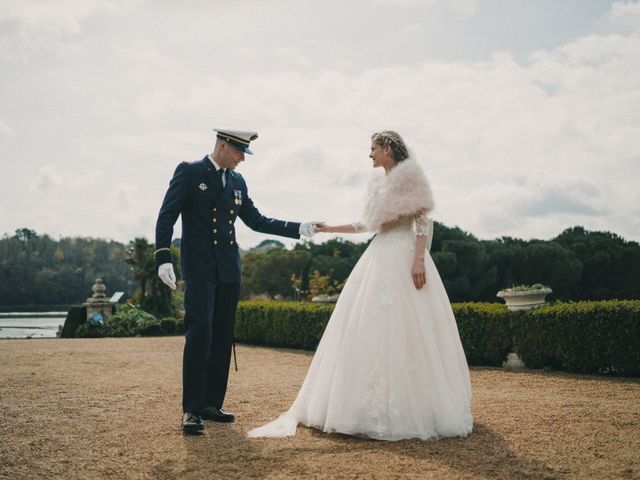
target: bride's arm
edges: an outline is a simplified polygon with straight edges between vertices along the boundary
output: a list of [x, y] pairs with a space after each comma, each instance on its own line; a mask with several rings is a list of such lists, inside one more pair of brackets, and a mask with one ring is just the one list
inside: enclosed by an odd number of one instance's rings
[[425, 259], [425, 254], [427, 237], [423, 235], [418, 235], [416, 238], [416, 247], [412, 269], [412, 278], [416, 289], [421, 289], [426, 282]]
[[333, 226], [322, 223], [315, 226], [317, 231], [317, 232], [330, 233], [359, 233], [366, 232], [367, 230], [365, 225], [361, 223], [356, 223], [340, 225]]
[[425, 259], [425, 251], [430, 248], [431, 240], [433, 229], [433, 222], [428, 218], [426, 213], [415, 218], [416, 242], [416, 246], [412, 270], [412, 278], [416, 289], [421, 289], [426, 282]]

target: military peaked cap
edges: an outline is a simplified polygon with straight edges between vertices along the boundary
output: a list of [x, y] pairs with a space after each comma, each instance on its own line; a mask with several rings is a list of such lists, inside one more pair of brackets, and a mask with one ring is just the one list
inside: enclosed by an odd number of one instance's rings
[[215, 128], [213, 130], [217, 132], [216, 138], [224, 140], [245, 153], [250, 154], [254, 154], [249, 148], [250, 142], [258, 138], [258, 132], [226, 130]]

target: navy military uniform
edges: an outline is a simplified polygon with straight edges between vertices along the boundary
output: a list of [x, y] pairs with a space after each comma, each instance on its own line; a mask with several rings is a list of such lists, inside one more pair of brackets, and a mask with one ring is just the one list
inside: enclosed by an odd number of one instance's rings
[[[300, 223], [283, 221], [265, 217], [257, 209], [249, 196], [245, 179], [238, 173], [227, 169], [225, 186], [210, 157], [206, 156], [201, 160], [190, 163], [184, 162], [177, 167], [163, 201], [156, 224], [156, 266], [171, 262], [170, 245], [177, 215], [182, 215], [181, 266], [185, 285], [185, 343], [183, 361], [183, 411], [198, 414], [206, 407], [221, 408], [226, 392], [236, 309], [239, 296], [241, 273], [240, 256], [236, 238], [235, 222], [238, 217], [254, 231], [299, 239]], [[233, 143], [237, 138], [224, 138]], [[243, 145], [248, 147], [248, 140]], [[222, 138], [219, 130], [218, 138]]]

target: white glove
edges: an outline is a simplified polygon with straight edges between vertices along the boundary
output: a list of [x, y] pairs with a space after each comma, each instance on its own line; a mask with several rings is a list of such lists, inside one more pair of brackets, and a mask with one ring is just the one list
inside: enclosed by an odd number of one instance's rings
[[172, 263], [164, 263], [159, 266], [158, 271], [158, 275], [162, 282], [173, 290], [176, 290], [176, 279]]
[[300, 224], [299, 230], [299, 234], [311, 238], [315, 235], [316, 231], [315, 223], [318, 223], [316, 222], [307, 222]]

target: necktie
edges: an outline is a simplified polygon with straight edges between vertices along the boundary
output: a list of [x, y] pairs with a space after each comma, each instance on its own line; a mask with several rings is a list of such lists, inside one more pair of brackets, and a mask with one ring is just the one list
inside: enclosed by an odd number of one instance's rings
[[225, 183], [225, 174], [226, 170], [221, 168], [216, 172], [218, 173], [223, 187], [224, 187]]

